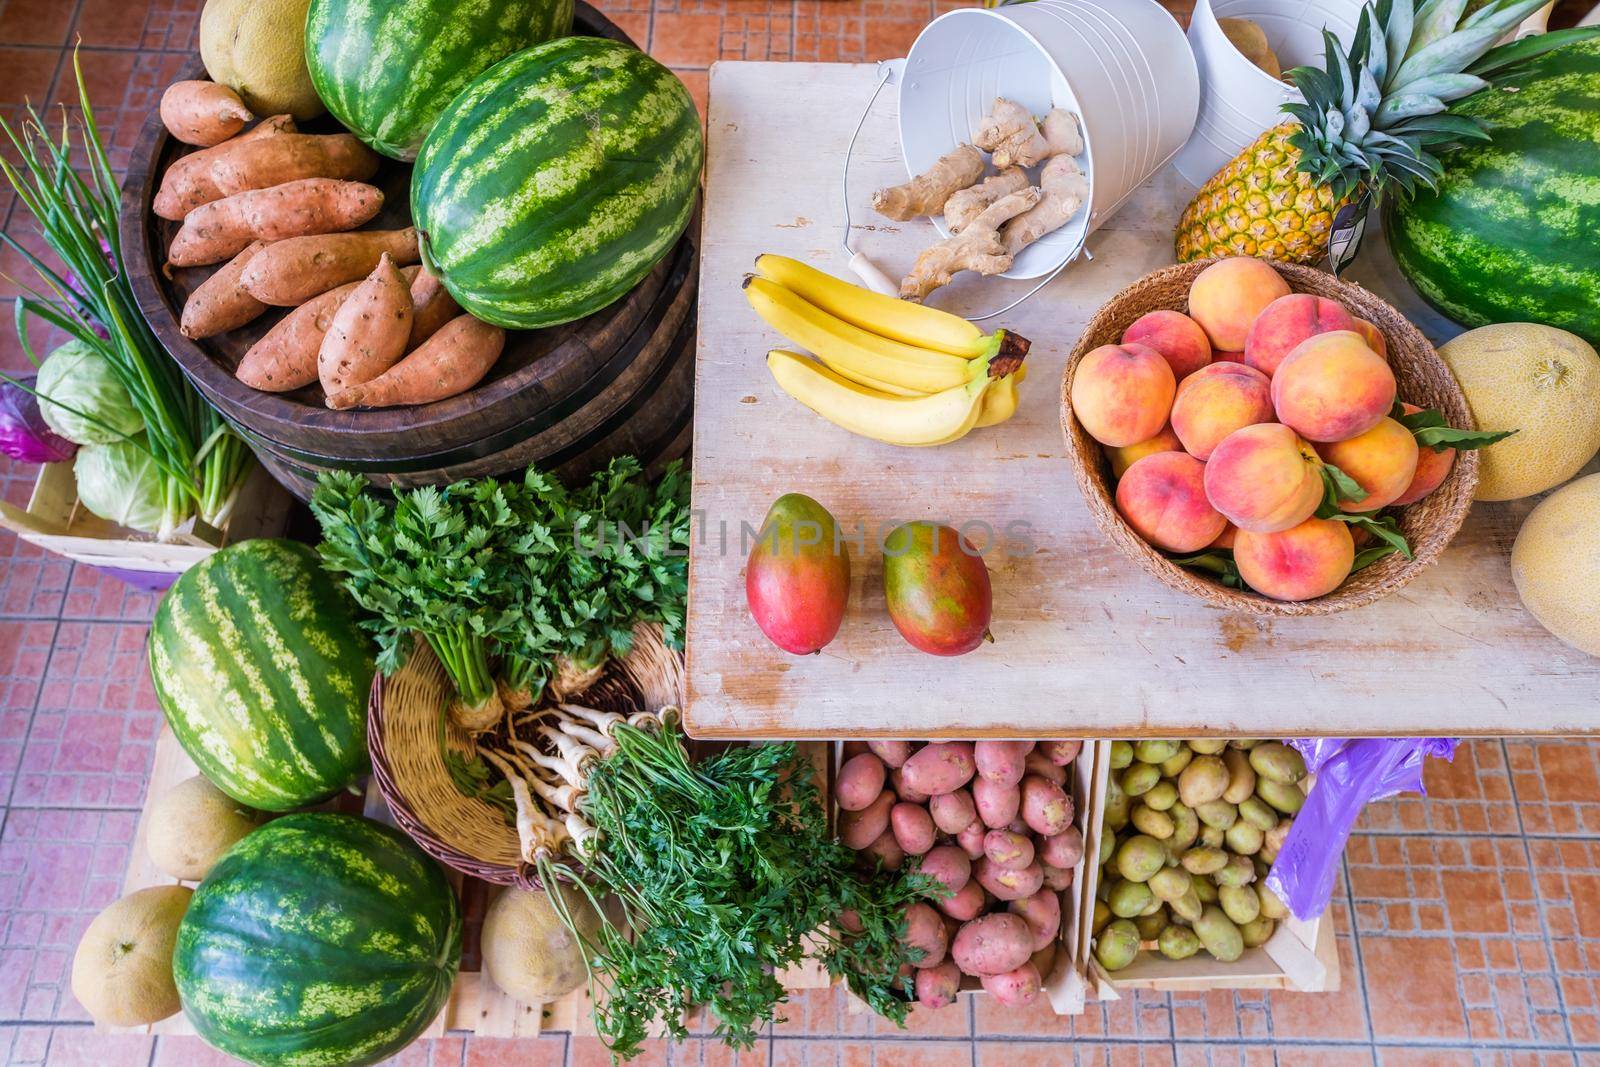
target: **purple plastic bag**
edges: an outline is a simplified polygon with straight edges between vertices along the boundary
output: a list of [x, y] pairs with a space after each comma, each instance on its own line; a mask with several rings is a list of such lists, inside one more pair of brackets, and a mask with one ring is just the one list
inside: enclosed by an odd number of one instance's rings
[[1339, 863], [1355, 820], [1366, 803], [1408, 791], [1424, 793], [1423, 762], [1428, 756], [1452, 759], [1459, 740], [1447, 738], [1350, 739], [1320, 738], [1287, 741], [1304, 757], [1309, 771], [1319, 775], [1269, 871], [1266, 883], [1299, 919], [1308, 920], [1322, 913], [1330, 900]]

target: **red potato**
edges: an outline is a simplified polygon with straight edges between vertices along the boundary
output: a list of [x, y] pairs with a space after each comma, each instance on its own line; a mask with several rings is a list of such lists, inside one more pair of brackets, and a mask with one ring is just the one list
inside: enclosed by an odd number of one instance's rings
[[211, 166], [211, 179], [224, 197], [255, 189], [263, 189], [306, 178], [324, 178], [365, 181], [377, 174], [379, 156], [350, 133], [320, 135], [294, 134], [239, 146], [215, 159]]
[[[243, 274], [242, 283], [253, 296], [267, 304], [277, 306], [297, 306], [326, 291], [369, 276], [385, 253], [399, 263], [415, 263], [420, 256], [415, 228], [389, 231], [369, 231], [301, 237], [275, 242], [252, 262]], [[412, 272], [412, 284], [419, 272]]]
[[979, 976], [983, 987], [1000, 1004], [1007, 1007], [1024, 1007], [1033, 1003], [1038, 997], [1043, 987], [1039, 972], [1030, 960], [1013, 970], [1003, 974]]
[[1038, 855], [1042, 862], [1058, 868], [1074, 868], [1082, 857], [1084, 844], [1081, 831], [1075, 826], [1069, 826], [1066, 830], [1043, 838], [1038, 847]]
[[936, 1009], [949, 1006], [956, 1001], [960, 986], [961, 972], [954, 962], [948, 960], [933, 967], [918, 969], [915, 978], [915, 991], [917, 1002], [926, 1007]]
[[1011, 832], [1010, 830], [989, 830], [984, 837], [984, 853], [989, 862], [1000, 868], [1018, 870], [1028, 867], [1034, 861], [1035, 847], [1028, 835]]
[[836, 920], [838, 925], [847, 932], [854, 934], [862, 934], [865, 928], [856, 909], [845, 909], [839, 913]]
[[883, 791], [886, 778], [884, 765], [878, 758], [870, 753], [861, 753], [848, 758], [839, 770], [835, 786], [835, 796], [840, 808], [846, 811], [859, 811], [870, 805]]
[[904, 782], [916, 791], [930, 796], [949, 793], [964, 786], [972, 779], [976, 769], [973, 753], [973, 743], [964, 741], [930, 743], [910, 756], [901, 769]]
[[951, 956], [963, 972], [976, 976], [1005, 974], [1018, 968], [1028, 961], [1032, 954], [1032, 931], [1021, 917], [1004, 911], [980, 917], [964, 924], [950, 947]]
[[1029, 775], [1036, 775], [1064, 786], [1067, 778], [1066, 768], [1053, 764], [1043, 752], [1037, 748], [1028, 754], [1025, 761], [1025, 773]]
[[412, 315], [408, 283], [391, 258], [386, 253], [370, 276], [357, 287], [335, 313], [318, 355], [318, 378], [329, 397], [351, 386], [371, 381], [401, 359], [410, 330]]
[[974, 880], [970, 880], [956, 892], [935, 904], [941, 912], [953, 919], [964, 922], [974, 919], [984, 912], [988, 905], [988, 899], [982, 886]]
[[1052, 973], [1057, 952], [1058, 942], [1052, 942], [1034, 953], [1030, 958], [1030, 962], [1043, 980], [1047, 981]]
[[985, 826], [995, 829], [1006, 829], [1017, 816], [1020, 809], [1021, 795], [1018, 785], [1007, 786], [988, 779], [980, 778], [973, 781], [972, 792], [978, 816]]
[[[841, 761], [847, 761], [857, 755], [871, 751], [868, 743], [864, 741], [847, 740], [843, 742], [841, 748]], [[415, 283], [413, 283], [414, 300], [415, 298]]]
[[960, 789], [933, 797], [928, 802], [931, 816], [938, 829], [947, 834], [956, 835], [971, 826], [978, 818], [976, 808], [970, 792], [965, 789]]
[[930, 849], [922, 858], [919, 871], [937, 880], [952, 893], [958, 892], [970, 881], [972, 865], [971, 859], [958, 847], [950, 845], [942, 845]]
[[1019, 741], [981, 740], [974, 743], [974, 760], [979, 776], [1007, 785], [1016, 785], [1023, 777], [1026, 757], [1033, 747], [1032, 743]]
[[858, 852], [857, 860], [871, 870], [874, 860], [879, 868], [889, 871], [898, 871], [905, 865], [906, 853], [899, 845], [891, 831], [886, 830], [876, 839]]
[[1038, 742], [1037, 749], [1046, 755], [1057, 766], [1064, 767], [1072, 763], [1080, 753], [1084, 742], [1080, 740], [1054, 740]]
[[1061, 901], [1057, 892], [1042, 888], [1030, 896], [1009, 902], [1008, 909], [1011, 913], [1021, 916], [1028, 924], [1033, 934], [1032, 951], [1039, 952], [1054, 942], [1060, 932], [1061, 916]]
[[291, 115], [277, 115], [263, 120], [254, 127], [219, 145], [184, 155], [168, 166], [152, 204], [153, 211], [159, 217], [173, 221], [182, 221], [189, 212], [224, 195], [216, 185], [211, 173], [215, 161], [225, 155], [259, 139], [297, 131]]
[[1072, 825], [1074, 812], [1072, 800], [1059, 785], [1040, 777], [1025, 777], [1021, 785], [1021, 815], [1033, 831], [1044, 836], [1052, 836], [1063, 832]]
[[1065, 891], [1074, 883], [1074, 870], [1070, 868], [1062, 868], [1053, 866], [1047, 863], [1041, 863], [1041, 868], [1044, 888], [1057, 892]]
[[837, 830], [840, 842], [853, 849], [864, 849], [887, 830], [889, 823], [889, 813], [895, 802], [894, 792], [885, 790], [865, 808], [855, 811], [841, 811], [837, 821]]
[[1020, 869], [1001, 868], [986, 856], [974, 862], [973, 879], [998, 900], [1007, 901], [1019, 900], [1037, 892], [1043, 887], [1043, 873], [1041, 865], [1036, 861]]
[[899, 802], [891, 809], [890, 824], [894, 838], [906, 855], [923, 856], [934, 846], [936, 831], [927, 807], [907, 802]]
[[869, 749], [881, 759], [886, 766], [892, 769], [899, 769], [911, 755], [913, 750], [911, 742], [903, 740], [874, 740], [866, 742]]
[[337, 410], [355, 407], [374, 408], [427, 404], [457, 396], [476, 385], [492, 367], [504, 349], [506, 334], [503, 329], [463, 313], [375, 378], [328, 395], [325, 400], [328, 407]]
[[414, 311], [412, 331], [408, 346], [408, 352], [423, 344], [436, 332], [461, 313], [460, 307], [439, 279], [424, 266], [412, 284], [411, 289]]
[[912, 803], [923, 804], [928, 803], [931, 799], [929, 795], [911, 787], [905, 782], [904, 769], [902, 766], [891, 771], [889, 775], [891, 786], [902, 800]]
[[944, 962], [948, 949], [946, 929], [942, 918], [934, 908], [925, 903], [917, 902], [908, 906], [906, 910], [907, 929], [900, 939], [905, 945], [922, 950], [924, 955], [912, 965], [919, 969], [933, 968]]
[[180, 321], [180, 332], [190, 339], [202, 339], [243, 326], [263, 313], [267, 306], [254, 298], [243, 288], [240, 279], [247, 263], [266, 246], [266, 242], [256, 240], [197, 287], [185, 302]]
[[984, 855], [984, 842], [986, 830], [982, 822], [975, 822], [966, 829], [955, 835], [958, 847], [970, 858], [976, 860]]
[[215, 146], [233, 137], [254, 117], [236, 93], [225, 85], [206, 80], [187, 80], [173, 83], [163, 94], [159, 106], [159, 113], [163, 123], [173, 136], [184, 143], [204, 147]]
[[381, 208], [385, 197], [377, 187], [358, 182], [313, 178], [292, 182], [266, 189], [252, 190], [207, 203], [187, 213], [168, 250], [169, 265], [179, 267], [201, 266], [229, 259], [255, 239], [278, 241], [290, 238], [352, 230], [373, 219]]

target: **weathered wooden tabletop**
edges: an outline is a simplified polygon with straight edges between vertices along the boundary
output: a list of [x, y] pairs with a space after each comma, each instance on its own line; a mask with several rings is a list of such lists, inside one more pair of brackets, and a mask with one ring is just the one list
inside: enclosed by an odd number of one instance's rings
[[[738, 283], [761, 251], [784, 253], [846, 276], [840, 185], [845, 143], [876, 80], [873, 65], [723, 62], [712, 68], [697, 367], [693, 506], [702, 525], [690, 555], [688, 728], [702, 737], [1567, 734], [1600, 732], [1600, 662], [1550, 637], [1521, 606], [1508, 573], [1510, 544], [1532, 503], [1479, 504], [1441, 562], [1398, 593], [1372, 606], [1327, 617], [1267, 620], [1213, 610], [1158, 583], [1105, 542], [1079, 496], [1065, 452], [1058, 414], [1063, 362], [1094, 310], [1123, 285], [1172, 260], [1171, 232], [1189, 190], [1171, 170], [1150, 181], [1089, 241], [1094, 260], [1075, 264], [1003, 322], [1034, 341], [1020, 409], [1011, 421], [939, 448], [906, 450], [855, 437], [822, 420], [777, 390], [763, 363], [768, 349], [787, 346], [747, 306]], [[850, 612], [837, 639], [817, 656], [792, 657], [768, 643], [745, 611], [741, 526], [758, 527], [772, 499], [794, 490], [823, 502], [847, 529], [865, 525], [868, 550], [853, 549]], [[876, 531], [922, 518], [988, 523], [1002, 544], [987, 557], [994, 584], [994, 643], [955, 660], [924, 656], [902, 641], [885, 614]], [[892, 90], [887, 90], [866, 123], [850, 173], [854, 244], [896, 277], [934, 236], [927, 221], [893, 224], [871, 213], [865, 201], [873, 187], [902, 180]], [[1024, 291], [1022, 282], [980, 280], [946, 293], [941, 306], [970, 313]], [[1382, 248], [1368, 248], [1368, 279], [1383, 291]]]

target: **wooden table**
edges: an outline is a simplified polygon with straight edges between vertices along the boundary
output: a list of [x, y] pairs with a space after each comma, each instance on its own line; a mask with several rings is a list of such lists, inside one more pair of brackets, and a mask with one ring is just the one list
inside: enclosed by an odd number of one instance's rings
[[[702, 525], [690, 555], [688, 728], [702, 737], [1479, 735], [1600, 733], [1600, 661], [1557, 642], [1522, 608], [1510, 580], [1508, 550], [1532, 503], [1480, 504], [1440, 563], [1384, 602], [1329, 617], [1268, 620], [1216, 611], [1164, 587], [1110, 547], [1093, 523], [1073, 481], [1058, 420], [1064, 359], [1094, 310], [1123, 285], [1172, 260], [1171, 229], [1190, 191], [1170, 169], [1146, 184], [1089, 242], [1094, 261], [1075, 264], [1003, 323], [1034, 340], [1020, 411], [1011, 421], [934, 450], [897, 448], [853, 436], [814, 415], [776, 389], [764, 366], [765, 352], [783, 342], [747, 307], [738, 284], [759, 252], [783, 252], [845, 276], [840, 178], [845, 142], [876, 80], [872, 65], [724, 62], [712, 67], [697, 364], [693, 506]], [[852, 549], [853, 593], [840, 637], [815, 657], [791, 657], [767, 642], [745, 611], [741, 523], [758, 527], [772, 499], [788, 491], [808, 492], [846, 526], [875, 530], [923, 518], [1025, 525], [1029, 550], [988, 556], [995, 592], [994, 643], [956, 660], [923, 656], [899, 638], [885, 615], [879, 553]], [[849, 177], [856, 245], [896, 277], [933, 237], [929, 223], [893, 224], [869, 212], [865, 199], [877, 185], [903, 180], [892, 91], [885, 91], [867, 124]], [[933, 300], [957, 312], [996, 306], [1025, 283], [976, 280]]]

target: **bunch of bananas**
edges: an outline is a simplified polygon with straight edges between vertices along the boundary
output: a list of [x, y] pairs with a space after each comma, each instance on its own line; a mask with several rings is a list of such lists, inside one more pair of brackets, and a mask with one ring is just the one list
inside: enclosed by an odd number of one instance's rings
[[930, 446], [957, 440], [975, 428], [1003, 422], [1015, 413], [1028, 340], [1002, 330], [990, 336], [958, 316], [855, 286], [789, 258], [765, 253], [756, 260], [757, 273], [746, 277], [743, 289], [751, 305], [768, 324], [817, 359], [783, 349], [770, 351], [766, 362], [776, 382], [789, 395], [833, 423], [856, 434], [897, 445]]

